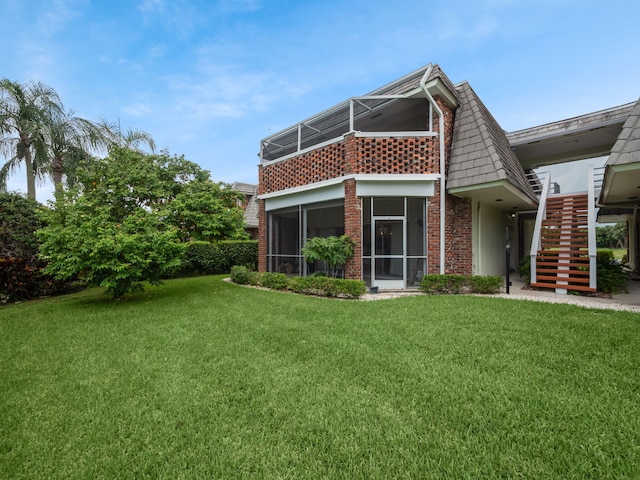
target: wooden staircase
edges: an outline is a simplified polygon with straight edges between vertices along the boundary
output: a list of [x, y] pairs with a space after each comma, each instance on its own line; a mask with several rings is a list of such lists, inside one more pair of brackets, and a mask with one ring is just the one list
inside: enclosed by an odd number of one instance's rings
[[535, 259], [536, 279], [531, 285], [537, 287], [556, 289], [557, 293], [565, 293], [572, 290], [579, 291], [594, 292], [595, 288], [590, 287], [590, 269], [588, 223], [588, 194], [556, 195], [548, 196], [546, 202], [546, 215], [542, 223], [540, 246]]

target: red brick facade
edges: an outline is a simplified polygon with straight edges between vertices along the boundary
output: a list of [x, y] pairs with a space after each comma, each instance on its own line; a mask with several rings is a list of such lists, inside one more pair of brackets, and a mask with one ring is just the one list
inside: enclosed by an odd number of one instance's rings
[[362, 228], [362, 202], [360, 198], [356, 196], [356, 184], [355, 180], [351, 179], [345, 182], [345, 202], [344, 206], [345, 226], [345, 234], [356, 241], [353, 257], [347, 262], [345, 274], [345, 278], [362, 279], [362, 250], [361, 246]]
[[[353, 174], [439, 174], [439, 135], [420, 137], [361, 137], [350, 133], [345, 138], [302, 154], [261, 165], [259, 169], [260, 194], [270, 193], [320, 182]], [[470, 201], [446, 195], [446, 234], [445, 263], [447, 273], [471, 273], [472, 238], [471, 233], [471, 205]], [[348, 178], [344, 183], [345, 193], [345, 233], [355, 240], [357, 245], [353, 258], [346, 267], [346, 278], [362, 278], [362, 266], [360, 241], [362, 233], [361, 199], [356, 196], [356, 181]], [[427, 199], [427, 231], [428, 273], [440, 273], [440, 183], [436, 182], [435, 195]], [[260, 201], [259, 258], [259, 270], [266, 271], [267, 235], [264, 201]], [[452, 139], [454, 112], [443, 100], [437, 97], [437, 101], [444, 114], [445, 136], [445, 159], [448, 160]], [[436, 132], [439, 124], [438, 116], [434, 112], [433, 125]]]

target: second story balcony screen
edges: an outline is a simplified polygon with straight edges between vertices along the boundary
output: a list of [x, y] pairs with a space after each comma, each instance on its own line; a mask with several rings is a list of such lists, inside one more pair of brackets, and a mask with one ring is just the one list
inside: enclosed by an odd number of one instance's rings
[[261, 141], [260, 157], [262, 164], [285, 159], [340, 140], [347, 134], [352, 132], [367, 136], [414, 136], [434, 136], [432, 106], [421, 90], [414, 90], [405, 94], [369, 95], [361, 97], [355, 97]]

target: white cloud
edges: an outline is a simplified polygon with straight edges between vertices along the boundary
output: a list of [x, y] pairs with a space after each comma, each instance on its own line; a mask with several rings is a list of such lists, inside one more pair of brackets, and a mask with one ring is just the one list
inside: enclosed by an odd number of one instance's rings
[[178, 99], [173, 106], [174, 110], [200, 120], [206, 120], [216, 118], [239, 118], [247, 115], [251, 112], [268, 110], [274, 106], [278, 100], [287, 97], [297, 97], [308, 91], [308, 87], [290, 83], [271, 72], [265, 72], [253, 73], [231, 65], [221, 65], [204, 62], [200, 66], [200, 71], [205, 74], [195, 79], [189, 76], [173, 76], [166, 79], [170, 89], [176, 93]]
[[219, 7], [221, 11], [230, 12], [239, 12], [256, 11], [260, 9], [263, 3], [259, 0], [221, 0], [219, 3]]
[[78, 17], [82, 6], [86, 5], [86, 1], [82, 0], [55, 0], [51, 2], [44, 2], [45, 8], [39, 9], [35, 9], [36, 15], [36, 30], [46, 35], [52, 35], [61, 31], [67, 26], [70, 21]]
[[447, 41], [457, 39], [467, 41], [479, 41], [489, 37], [495, 33], [498, 29], [499, 25], [497, 21], [494, 17], [487, 14], [477, 15], [472, 15], [465, 17], [461, 16], [455, 10], [439, 11], [435, 16], [436, 34], [440, 40]]
[[153, 114], [154, 110], [150, 105], [142, 103], [135, 103], [130, 105], [123, 107], [123, 112], [129, 115], [136, 117], [144, 117], [149, 116]]

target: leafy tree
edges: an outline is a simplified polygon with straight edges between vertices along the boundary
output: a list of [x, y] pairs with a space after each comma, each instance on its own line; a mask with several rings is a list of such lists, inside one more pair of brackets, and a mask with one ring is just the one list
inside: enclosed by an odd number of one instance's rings
[[307, 262], [313, 262], [318, 260], [326, 262], [333, 277], [337, 277], [337, 266], [345, 263], [353, 254], [355, 245], [352, 239], [348, 235], [343, 235], [339, 237], [334, 236], [324, 237], [315, 237], [308, 239], [305, 246], [303, 247], [302, 252]]
[[15, 193], [0, 193], [0, 257], [7, 257], [18, 258], [33, 257], [38, 252], [38, 242], [34, 233], [43, 226], [37, 213], [41, 206], [38, 202]]
[[29, 198], [36, 199], [36, 178], [41, 178], [45, 173], [44, 167], [47, 163], [47, 154], [44, 139], [44, 128], [50, 121], [53, 115], [62, 110], [62, 104], [56, 92], [50, 87], [39, 82], [31, 82], [25, 86], [3, 78], [0, 82], [0, 153], [9, 159], [0, 170], [0, 190], [6, 190], [6, 185], [9, 174], [20, 166], [23, 161], [26, 167], [27, 187], [27, 194]]
[[227, 239], [234, 240], [248, 239], [249, 237], [244, 228], [244, 217], [242, 209], [238, 205], [243, 195], [233, 190], [227, 185], [206, 180], [188, 183], [172, 202], [170, 207], [171, 213], [167, 220], [180, 229], [182, 241], [197, 240], [204, 240], [210, 242], [214, 242]]
[[[78, 184], [75, 188], [57, 193], [55, 204], [45, 214], [47, 226], [38, 233], [42, 241], [41, 254], [49, 263], [46, 271], [61, 279], [79, 275], [89, 284], [106, 287], [108, 295], [117, 298], [141, 288], [141, 282], [146, 281], [157, 284], [179, 266], [184, 246], [180, 239], [189, 238], [201, 228], [194, 223], [176, 222], [176, 218], [198, 218], [199, 203], [189, 203], [185, 197], [194, 192], [203, 191], [214, 194], [208, 172], [181, 157], [171, 157], [167, 154], [147, 155], [127, 149], [114, 148], [107, 158], [86, 163], [77, 170]], [[227, 238], [237, 235], [235, 222], [222, 219], [218, 224], [233, 226], [226, 234]], [[213, 211], [212, 216], [237, 215], [235, 209]], [[221, 228], [217, 234], [226, 236]]]
[[596, 228], [596, 243], [599, 248], [626, 248], [627, 238], [627, 227], [625, 222], [618, 222], [617, 224], [600, 226]]

